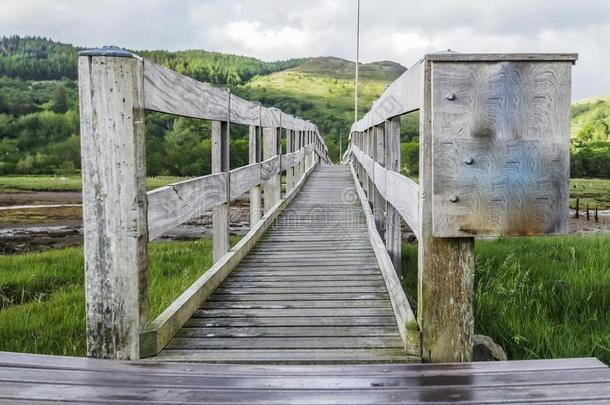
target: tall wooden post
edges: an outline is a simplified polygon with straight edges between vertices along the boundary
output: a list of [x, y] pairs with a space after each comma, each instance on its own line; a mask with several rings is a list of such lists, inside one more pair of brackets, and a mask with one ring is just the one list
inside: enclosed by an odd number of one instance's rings
[[[278, 174], [271, 177], [270, 179], [263, 182], [264, 208], [265, 213], [269, 211], [280, 199], [281, 185], [280, 183], [281, 179], [279, 174]], [[263, 128], [263, 160], [266, 160], [278, 155], [278, 134], [279, 128], [275, 127], [276, 128]]]
[[229, 147], [230, 143], [229, 136], [229, 122], [213, 121], [212, 124], [212, 173], [226, 173], [225, 182], [226, 180], [226, 202], [213, 209], [212, 217], [213, 221], [213, 258], [215, 262], [222, 257], [229, 249], [229, 208], [230, 192], [229, 188], [230, 184], [229, 173]]
[[138, 359], [140, 355], [139, 333], [147, 321], [148, 304], [147, 283], [147, 249], [148, 235], [147, 224], [146, 171], [143, 88], [143, 61], [132, 54], [116, 48], [104, 48], [79, 53], [79, 77], [82, 169], [87, 341], [87, 352], [89, 357], [120, 359]]
[[[402, 244], [400, 215], [391, 204], [386, 203], [385, 227], [385, 245], [399, 278], [402, 278], [401, 263], [401, 248]], [[385, 166], [388, 171], [400, 172], [400, 115], [385, 121]]]
[[424, 60], [423, 79], [423, 106], [420, 112], [420, 128], [419, 181], [420, 193], [419, 212], [421, 231], [421, 237], [418, 241], [418, 305], [417, 316], [422, 335], [422, 360], [430, 362], [463, 362], [472, 360], [473, 309], [474, 237], [457, 238], [439, 238], [433, 236], [432, 208], [433, 184], [432, 113], [431, 62]]
[[[253, 125], [249, 127], [249, 164], [260, 163], [261, 160], [260, 127]], [[261, 218], [261, 189], [259, 185], [250, 188], [250, 227], [252, 228]]]
[[[286, 169], [286, 191], [289, 192], [293, 188], [294, 184], [294, 166]], [[286, 129], [286, 136], [287, 140], [286, 147], [288, 154], [294, 152], [294, 141], [293, 139], [294, 135], [294, 131]]]
[[[374, 200], [374, 206], [373, 213], [378, 232], [383, 239], [385, 236], [385, 217], [386, 203], [381, 194], [376, 186], [374, 186], [374, 192], [373, 196]], [[376, 126], [373, 128], [374, 134], [373, 140], [374, 144], [373, 147], [374, 160], [383, 167], [385, 167], [385, 137], [384, 132], [385, 128], [382, 126]]]

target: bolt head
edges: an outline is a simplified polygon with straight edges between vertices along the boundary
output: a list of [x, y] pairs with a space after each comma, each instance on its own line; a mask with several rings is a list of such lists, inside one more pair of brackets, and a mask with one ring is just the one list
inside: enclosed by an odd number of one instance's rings
[[459, 200], [458, 196], [455, 195], [451, 195], [449, 199], [450, 201], [450, 202], [454, 203], [458, 201]]
[[448, 94], [447, 94], [446, 98], [448, 99], [446, 100], [453, 101], [456, 97], [454, 93], [450, 93]]
[[470, 165], [473, 163], [473, 159], [471, 157], [467, 157], [464, 161], [465, 164]]

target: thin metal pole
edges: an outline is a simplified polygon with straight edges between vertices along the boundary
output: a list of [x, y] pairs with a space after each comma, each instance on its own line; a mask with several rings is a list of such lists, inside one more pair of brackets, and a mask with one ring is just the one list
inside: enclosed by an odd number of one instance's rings
[[359, 92], [358, 94], [359, 76], [359, 45], [360, 23], [360, 0], [357, 0], [357, 20], [356, 43], [356, 55], [355, 78], [355, 111], [354, 122], [358, 121], [358, 100]]

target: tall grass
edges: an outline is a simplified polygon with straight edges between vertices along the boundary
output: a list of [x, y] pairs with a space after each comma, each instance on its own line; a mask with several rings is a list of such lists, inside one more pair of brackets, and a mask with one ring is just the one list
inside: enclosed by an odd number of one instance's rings
[[[23, 175], [21, 176], [0, 176], [0, 192], [27, 191], [80, 191], [82, 188], [80, 175], [61, 176], [47, 175]], [[146, 183], [147, 189], [154, 189], [171, 183], [180, 181], [186, 178], [167, 176], [160, 176], [158, 177], [151, 177], [147, 178]]]
[[[475, 295], [475, 332], [488, 335], [505, 348], [509, 359], [525, 359], [594, 356], [610, 365], [610, 236], [578, 236], [502, 239], [476, 242]], [[411, 244], [403, 247], [406, 288], [411, 303], [415, 304], [417, 248]]]
[[[0, 257], [0, 350], [9, 351], [81, 356], [86, 355], [85, 326], [84, 274], [82, 248], [68, 248], [44, 252]], [[203, 239], [195, 242], [154, 242], [149, 245], [149, 276], [150, 320], [154, 318], [212, 265], [211, 240]]]

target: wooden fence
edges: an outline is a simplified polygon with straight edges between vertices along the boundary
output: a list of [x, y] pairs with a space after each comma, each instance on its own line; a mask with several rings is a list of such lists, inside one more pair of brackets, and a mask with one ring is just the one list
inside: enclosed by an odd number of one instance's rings
[[[472, 354], [473, 315], [474, 239], [478, 236], [520, 236], [562, 234], [568, 229], [568, 203], [571, 67], [578, 57], [574, 54], [464, 54], [449, 52], [427, 55], [391, 84], [361, 120], [353, 124], [345, 160], [349, 161], [366, 194], [374, 214], [375, 222], [396, 270], [400, 274], [401, 252], [401, 217], [418, 238], [418, 279], [417, 324], [421, 332], [422, 358], [426, 361], [470, 361]], [[419, 182], [414, 181], [400, 174], [400, 116], [415, 111], [420, 113], [419, 151]]]
[[[86, 281], [88, 355], [94, 357], [133, 359], [141, 357], [143, 352], [155, 352], [166, 343], [173, 331], [188, 319], [209, 291], [194, 285], [157, 319], [148, 324], [147, 243], [169, 230], [209, 210], [213, 210], [213, 244], [215, 265], [205, 276], [220, 278], [241, 259], [273, 219], [276, 211], [295, 190], [319, 160], [328, 161], [328, 151], [315, 125], [274, 108], [268, 108], [240, 98], [223, 89], [199, 82], [123, 50], [115, 48], [103, 48], [79, 53], [79, 71]], [[184, 181], [147, 192], [145, 187], [146, 171], [145, 110], [212, 121], [212, 174]], [[234, 248], [229, 250], [229, 202], [248, 191], [250, 196], [252, 231]], [[249, 126], [250, 164], [233, 170], [229, 168], [230, 123]], [[286, 172], [287, 193], [283, 200], [281, 194], [281, 175]], [[284, 132], [288, 151], [282, 153], [280, 140]]]

